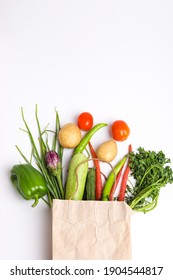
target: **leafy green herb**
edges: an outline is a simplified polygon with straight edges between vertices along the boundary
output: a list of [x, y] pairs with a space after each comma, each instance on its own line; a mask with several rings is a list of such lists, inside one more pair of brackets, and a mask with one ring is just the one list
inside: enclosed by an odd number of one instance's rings
[[168, 184], [173, 184], [173, 172], [169, 164], [171, 163], [170, 159], [166, 158], [165, 154], [161, 151], [157, 153], [154, 151], [146, 151], [143, 147], [139, 147], [136, 153], [132, 151], [129, 155], [131, 175], [135, 182], [133, 186], [127, 186], [126, 201], [133, 210], [138, 211], [147, 212], [152, 210], [156, 207], [158, 200], [160, 189]]

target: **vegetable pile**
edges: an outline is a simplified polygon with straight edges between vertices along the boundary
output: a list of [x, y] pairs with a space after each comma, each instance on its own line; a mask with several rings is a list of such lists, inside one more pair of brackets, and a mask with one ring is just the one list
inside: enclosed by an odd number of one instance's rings
[[[42, 199], [45, 203], [51, 207], [53, 199], [91, 200], [110, 201], [125, 201], [133, 210], [145, 213], [154, 209], [157, 204], [161, 188], [169, 184], [173, 184], [173, 172], [170, 165], [171, 161], [165, 156], [163, 152], [147, 151], [143, 148], [139, 147], [136, 152], [132, 150], [132, 145], [127, 146], [127, 152], [115, 165], [114, 162], [118, 153], [118, 147], [117, 142], [125, 141], [130, 136], [130, 129], [126, 122], [122, 120], [116, 120], [111, 125], [110, 139], [104, 141], [95, 149], [92, 144], [92, 137], [99, 130], [110, 126], [105, 123], [99, 123], [94, 125], [94, 120], [92, 114], [88, 112], [80, 113], [75, 123], [68, 123], [61, 127], [58, 113], [55, 109], [55, 129], [51, 130], [47, 127], [42, 131], [38, 116], [38, 109], [36, 104], [35, 113], [35, 117], [38, 130], [38, 139], [35, 141], [32, 133], [25, 119], [23, 108], [21, 109], [22, 119], [25, 126], [22, 130], [27, 133], [31, 144], [31, 154], [29, 160], [17, 145], [16, 147], [25, 162], [13, 166], [11, 170], [11, 181], [24, 199], [30, 200], [34, 200], [33, 207], [38, 204], [39, 199]], [[63, 168], [65, 164], [63, 160], [63, 153], [65, 149], [72, 150], [70, 161], [67, 170], [66, 175]], [[101, 167], [105, 164], [110, 166], [110, 173], [105, 175]]]

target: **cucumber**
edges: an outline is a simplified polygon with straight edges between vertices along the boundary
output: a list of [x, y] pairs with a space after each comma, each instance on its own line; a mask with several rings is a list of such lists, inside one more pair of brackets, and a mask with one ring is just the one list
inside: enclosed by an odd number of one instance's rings
[[88, 165], [87, 158], [83, 153], [74, 154], [70, 161], [67, 177], [66, 188], [65, 195], [65, 199], [80, 200], [82, 200], [84, 193], [86, 180], [88, 169]]
[[95, 168], [91, 168], [88, 172], [86, 182], [86, 199], [89, 200], [95, 200], [95, 183], [96, 181], [95, 176], [96, 178]]

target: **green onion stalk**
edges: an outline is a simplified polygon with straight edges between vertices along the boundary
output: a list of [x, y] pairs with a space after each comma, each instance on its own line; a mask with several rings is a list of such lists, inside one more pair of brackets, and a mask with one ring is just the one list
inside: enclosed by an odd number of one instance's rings
[[[46, 183], [48, 191], [47, 195], [48, 197], [48, 201], [42, 198], [51, 208], [52, 204], [52, 199], [63, 199], [64, 197], [63, 181], [62, 166], [63, 149], [59, 143], [57, 136], [60, 129], [60, 124], [58, 112], [55, 110], [56, 115], [55, 124], [55, 131], [48, 130], [47, 126], [42, 132], [41, 128], [38, 115], [38, 109], [36, 104], [35, 111], [35, 115], [38, 131], [38, 144], [34, 139], [32, 133], [25, 119], [23, 108], [21, 110], [22, 119], [24, 123], [25, 127], [24, 131], [28, 134], [31, 145], [31, 158], [29, 161], [27, 158], [22, 152], [16, 144], [17, 149], [27, 164], [34, 165], [32, 161], [34, 157], [35, 163], [43, 177]], [[53, 133], [52, 143], [51, 148], [49, 145], [49, 132]], [[57, 160], [56, 165], [53, 169], [50, 168], [51, 160], [55, 163], [55, 159]], [[53, 153], [53, 158], [52, 156]]]

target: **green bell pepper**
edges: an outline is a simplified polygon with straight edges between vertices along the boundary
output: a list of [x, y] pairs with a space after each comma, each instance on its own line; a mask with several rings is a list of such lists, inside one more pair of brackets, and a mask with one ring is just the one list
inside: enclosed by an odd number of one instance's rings
[[45, 179], [44, 178], [39, 171], [29, 164], [20, 164], [18, 165], [14, 165], [11, 171], [11, 180], [13, 184], [18, 190], [23, 197], [23, 198], [27, 200], [34, 199], [35, 201], [31, 207], [35, 207], [38, 203], [39, 198], [40, 198], [46, 195], [48, 191]]

